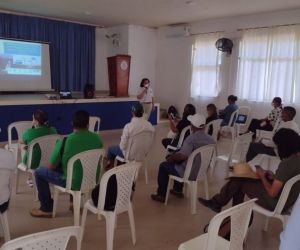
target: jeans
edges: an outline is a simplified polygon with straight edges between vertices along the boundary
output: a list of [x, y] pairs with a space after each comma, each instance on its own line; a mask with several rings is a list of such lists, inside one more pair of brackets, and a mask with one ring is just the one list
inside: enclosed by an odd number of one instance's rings
[[119, 145], [111, 145], [113, 146], [109, 146], [108, 150], [107, 155], [108, 160], [113, 160], [118, 156], [122, 157], [123, 158], [124, 156], [121, 149], [120, 149]]
[[62, 179], [63, 175], [63, 173], [61, 172], [52, 170], [47, 167], [39, 166], [35, 171], [35, 176], [38, 193], [38, 197], [40, 202], [40, 210], [41, 210], [45, 212], [52, 212], [53, 206], [53, 199], [51, 198], [51, 194], [49, 186], [49, 183], [59, 186], [64, 187], [66, 186], [66, 181]]
[[[157, 194], [160, 196], [165, 197], [166, 195], [169, 178], [169, 175], [179, 176], [179, 175], [175, 168], [175, 163], [171, 162], [162, 162], [160, 165], [158, 175], [157, 182], [158, 180], [158, 185]], [[178, 192], [182, 192], [183, 187], [183, 183], [182, 183], [175, 181], [174, 180], [174, 184], [173, 189]]]

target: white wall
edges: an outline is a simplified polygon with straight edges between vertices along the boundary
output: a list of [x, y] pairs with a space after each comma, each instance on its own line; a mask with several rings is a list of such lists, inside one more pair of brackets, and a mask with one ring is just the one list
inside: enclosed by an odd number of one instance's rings
[[[223, 82], [223, 86], [219, 98], [202, 100], [196, 102], [190, 98], [191, 58], [191, 47], [193, 37], [184, 37], [170, 38], [166, 37], [170, 32], [170, 27], [163, 27], [159, 29], [157, 62], [157, 88], [159, 85], [159, 92], [156, 90], [156, 96], [162, 107], [167, 107], [172, 104], [182, 110], [185, 104], [189, 102], [196, 103], [198, 111], [204, 113], [205, 105], [210, 102], [216, 103], [218, 107], [223, 107], [226, 103], [227, 96], [232, 93], [234, 85], [237, 61], [237, 47], [235, 42], [233, 54], [229, 57], [223, 55], [223, 61], [221, 69], [221, 75]], [[300, 9], [295, 10], [266, 13], [252, 15], [209, 20], [193, 23], [191, 25], [191, 33], [201, 33], [219, 31], [224, 31], [224, 37], [232, 38], [236, 42], [241, 35], [241, 31], [237, 31], [237, 29], [255, 27], [278, 25], [285, 24], [300, 23]], [[253, 113], [257, 117], [264, 117], [270, 109], [270, 104], [260, 105], [252, 105]]]
[[[155, 90], [156, 67], [157, 37], [155, 29], [133, 25], [122, 25], [106, 29], [96, 29], [96, 90], [109, 90], [107, 66], [107, 57], [119, 54], [127, 54], [131, 55], [131, 66], [129, 88], [129, 95], [135, 95], [139, 84], [142, 78], [145, 77], [149, 78]], [[112, 40], [105, 37], [105, 35], [111, 35], [115, 33], [119, 34], [120, 37], [118, 46], [113, 45]]]

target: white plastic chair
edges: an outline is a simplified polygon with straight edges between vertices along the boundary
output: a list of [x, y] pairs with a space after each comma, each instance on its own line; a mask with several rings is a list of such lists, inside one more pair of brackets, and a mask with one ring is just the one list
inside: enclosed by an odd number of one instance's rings
[[236, 134], [236, 129], [235, 131], [236, 127], [234, 125], [238, 115], [238, 111], [239, 111], [238, 109], [232, 113], [230, 119], [228, 123], [228, 125], [224, 126], [221, 127], [220, 131], [223, 132], [229, 131], [231, 134], [232, 141], [233, 139], [234, 141]]
[[222, 119], [218, 119], [214, 120], [205, 125], [205, 132], [208, 133], [209, 131], [210, 126], [212, 126], [213, 130], [213, 134], [211, 135], [215, 141], [217, 141], [219, 130], [220, 132], [220, 125], [222, 121]]
[[226, 162], [227, 171], [227, 175], [229, 175], [229, 166], [232, 166], [233, 164], [245, 162], [246, 160], [246, 155], [250, 145], [252, 138], [253, 133], [249, 132], [251, 133], [248, 133], [237, 136], [232, 145], [231, 151], [230, 151], [228, 155], [219, 155], [214, 159], [214, 163], [212, 166], [211, 172], [213, 175], [216, 165], [217, 167], [218, 162]]
[[[114, 168], [106, 172], [102, 177], [100, 182], [100, 186], [98, 202], [98, 206], [95, 207], [92, 200], [89, 200], [85, 203], [82, 218], [82, 237], [84, 231], [86, 220], [88, 210], [99, 216], [103, 215], [106, 220], [106, 228], [107, 250], [113, 250], [114, 230], [116, 226], [117, 222], [117, 215], [128, 211], [130, 225], [131, 229], [131, 235], [134, 246], [136, 242], [136, 237], [134, 217], [133, 212], [132, 206], [130, 198], [132, 191], [132, 187], [136, 173], [141, 164], [136, 162], [131, 162]], [[117, 196], [114, 211], [108, 211], [104, 210], [105, 201], [108, 181], [112, 175], [116, 175], [117, 185]]]
[[256, 131], [256, 135], [257, 141], [271, 141], [280, 124], [281, 120], [282, 119], [277, 119], [277, 120], [274, 126], [272, 131], [261, 130], [257, 129]]
[[[208, 233], [203, 234], [195, 238], [183, 243], [179, 246], [178, 250], [243, 250], [243, 243], [246, 236], [251, 215], [252, 209], [256, 200], [255, 198], [251, 200], [230, 208], [214, 216], [211, 220], [208, 229]], [[231, 228], [230, 241], [223, 238], [218, 235], [219, 229], [223, 221], [226, 217], [230, 217]]]
[[[81, 193], [86, 196], [90, 196], [91, 190], [95, 187], [98, 182], [96, 178], [99, 165], [103, 167], [103, 160], [105, 156], [105, 149], [94, 149], [79, 153], [69, 159], [67, 166], [67, 173], [66, 188], [54, 185], [54, 194], [53, 201], [54, 199], [52, 217], [54, 218], [56, 215], [56, 211], [58, 200], [59, 192], [65, 192], [71, 194], [73, 198], [74, 214], [74, 225], [78, 227], [80, 220]], [[83, 174], [80, 190], [72, 190], [72, 186], [74, 163], [79, 160], [81, 162]]]
[[77, 250], [81, 250], [81, 241], [80, 236], [81, 228], [78, 226], [73, 226], [69, 227], [65, 227], [47, 231], [37, 233], [17, 238], [6, 243], [2, 246], [0, 250], [18, 250], [16, 249], [29, 250], [36, 249], [40, 250], [44, 249], [45, 250], [65, 250], [69, 241], [70, 237], [75, 237], [77, 241]]
[[[34, 149], [34, 148], [37, 144], [40, 147], [41, 155], [39, 166], [48, 166], [50, 159], [52, 151], [57, 141], [62, 138], [62, 136], [57, 134], [51, 134], [53, 135], [48, 135], [39, 137], [31, 141], [28, 145], [28, 155], [27, 164], [22, 163], [18, 164], [17, 168], [16, 177], [16, 185], [15, 190], [16, 194], [18, 193], [19, 179], [19, 175], [18, 170], [23, 171], [31, 173], [34, 177], [34, 173], [35, 169], [32, 169], [32, 157]], [[32, 178], [33, 181], [34, 191], [37, 199], [37, 190], [35, 180], [35, 178]]]
[[[215, 143], [210, 145], [203, 146], [193, 151], [193, 152], [189, 157], [186, 166], [183, 178], [172, 175], [169, 175], [169, 180], [168, 185], [165, 202], [165, 205], [167, 205], [169, 194], [171, 187], [171, 180], [176, 181], [187, 184], [190, 191], [191, 207], [191, 213], [196, 215], [196, 208], [198, 181], [204, 181], [204, 186], [206, 197], [206, 199], [209, 199], [207, 172], [211, 162], [215, 147]], [[196, 179], [194, 181], [190, 180], [190, 175], [192, 171], [193, 164], [195, 157], [201, 155], [201, 164], [198, 171]]]
[[[0, 160], [1, 164], [0, 173], [0, 189], [1, 201], [4, 202], [8, 201], [10, 196], [11, 190], [11, 177], [13, 172], [16, 167], [16, 163], [14, 155], [14, 153], [10, 151], [4, 149], [0, 149]], [[5, 242], [10, 240], [10, 233], [8, 220], [7, 215], [7, 211], [3, 212], [5, 213], [0, 213], [0, 217], [1, 225], [3, 230], [4, 238]]]
[[118, 161], [121, 162], [130, 162], [134, 161], [136, 162], [140, 162], [144, 168], [145, 174], [145, 181], [147, 185], [148, 183], [148, 169], [147, 167], [148, 165], [145, 159], [151, 148], [153, 141], [154, 135], [154, 131], [143, 131], [133, 136], [129, 139], [128, 146], [126, 150], [124, 158], [117, 156], [115, 159], [114, 165], [116, 166]]
[[167, 148], [167, 152], [179, 150], [180, 149], [182, 145], [184, 140], [186, 137], [187, 132], [189, 132], [190, 135], [191, 133], [191, 128], [192, 127], [188, 126], [186, 127], [181, 131], [179, 139], [176, 147], [174, 146], [168, 145]]
[[100, 117], [92, 116], [90, 116], [89, 121], [89, 131], [98, 133], [100, 130], [100, 125], [101, 121]]
[[286, 182], [281, 193], [276, 206], [274, 210], [272, 211], [266, 209], [256, 204], [255, 205], [253, 209], [255, 211], [266, 216], [265, 226], [264, 227], [264, 231], [268, 231], [268, 225], [269, 217], [273, 217], [278, 219], [282, 222], [283, 226], [283, 230], [285, 228], [287, 221], [289, 217], [289, 214], [282, 214], [284, 207], [289, 195], [290, 191], [292, 187], [296, 182], [300, 181], [300, 174], [295, 176]]
[[18, 152], [19, 146], [18, 141], [17, 143], [13, 143], [12, 140], [12, 133], [13, 129], [15, 129], [17, 133], [17, 140], [19, 140], [21, 139], [24, 132], [28, 129], [32, 127], [32, 121], [20, 121], [16, 122], [10, 123], [7, 129], [8, 137], [8, 144], [5, 145], [5, 149], [9, 150], [13, 152], [16, 160], [17, 160], [18, 156]]
[[[240, 106], [238, 110], [237, 116], [234, 124], [235, 128], [235, 136], [240, 135], [238, 134], [242, 133], [246, 132], [249, 126], [251, 120], [250, 117], [251, 108], [248, 106]], [[239, 116], [240, 115], [245, 115], [246, 117], [246, 121], [245, 119], [244, 123], [238, 123], [237, 120]]]

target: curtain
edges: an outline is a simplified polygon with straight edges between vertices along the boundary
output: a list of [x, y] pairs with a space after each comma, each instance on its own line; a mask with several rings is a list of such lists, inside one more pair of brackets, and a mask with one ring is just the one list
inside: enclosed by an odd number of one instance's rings
[[95, 27], [91, 26], [52, 20], [34, 17], [13, 15], [9, 14], [0, 14], [0, 37], [22, 39], [43, 42], [49, 42], [50, 52], [51, 78], [52, 88], [58, 91], [59, 90], [82, 91], [85, 84], [95, 84]]
[[271, 28], [254, 29], [245, 31], [240, 42], [239, 51], [239, 58], [237, 75], [236, 92], [239, 97], [251, 101], [270, 101], [276, 96], [281, 97], [285, 103], [300, 103], [300, 25], [293, 26], [286, 26]]
[[200, 96], [205, 97], [214, 97], [218, 96], [220, 88], [219, 87], [219, 74], [221, 61], [221, 57], [218, 51], [215, 46], [215, 42], [219, 39], [219, 33], [214, 33], [210, 34], [206, 34], [197, 36], [193, 45], [192, 56], [192, 66], [191, 97], [195, 98]]

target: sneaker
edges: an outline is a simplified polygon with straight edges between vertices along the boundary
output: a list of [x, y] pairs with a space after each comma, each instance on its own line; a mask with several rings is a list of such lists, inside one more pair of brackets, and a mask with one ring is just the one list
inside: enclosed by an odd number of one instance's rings
[[199, 196], [198, 200], [201, 204], [209, 208], [215, 212], [217, 213], [221, 212], [222, 207], [213, 200], [212, 199], [208, 200], [204, 199], [200, 197]]
[[52, 218], [52, 212], [45, 212], [37, 208], [33, 208], [30, 212], [31, 216], [35, 217], [44, 218]]
[[157, 201], [163, 203], [165, 202], [165, 197], [163, 197], [157, 194], [151, 194], [151, 198], [152, 200]]
[[170, 190], [170, 194], [171, 194], [177, 197], [178, 198], [184, 198], [184, 194], [181, 192], [176, 191], [173, 189]]

